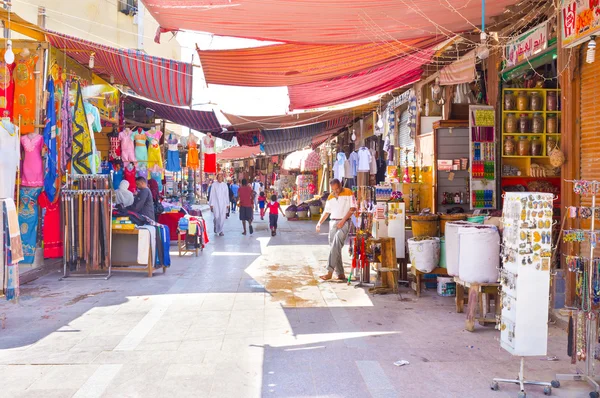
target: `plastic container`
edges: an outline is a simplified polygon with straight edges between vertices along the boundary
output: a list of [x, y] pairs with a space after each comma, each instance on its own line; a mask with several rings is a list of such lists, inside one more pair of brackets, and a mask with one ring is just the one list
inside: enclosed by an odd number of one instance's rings
[[432, 237], [430, 238], [412, 238], [408, 239], [408, 245], [411, 264], [418, 270], [424, 273], [428, 273], [434, 270], [439, 265], [440, 251], [440, 239], [436, 237]]
[[439, 215], [415, 215], [411, 217], [411, 222], [413, 237], [438, 237], [439, 219]]
[[[297, 217], [300, 218], [308, 218], [308, 210], [304, 210], [306, 211], [298, 211], [297, 213]], [[287, 218], [287, 215], [286, 216]]]
[[500, 274], [498, 270], [500, 258], [500, 236], [495, 226], [486, 226], [482, 225], [476, 227], [462, 228], [458, 230], [459, 250], [459, 276], [461, 280], [471, 283], [496, 283]]
[[451, 297], [455, 296], [456, 292], [456, 284], [453, 280], [453, 278], [447, 277], [439, 277], [438, 275], [437, 282], [437, 292], [439, 296], [446, 297]]
[[286, 218], [290, 219], [288, 218], [296, 218], [296, 212], [294, 211], [290, 211], [286, 210], [284, 211]]
[[311, 216], [318, 215], [320, 215], [321, 209], [321, 207], [319, 206], [310, 206], [310, 212]]
[[472, 216], [467, 218], [467, 221], [471, 223], [482, 224], [484, 224], [485, 218], [485, 216]]
[[458, 253], [458, 229], [466, 227], [472, 227], [478, 225], [465, 221], [457, 221], [455, 222], [449, 222], [446, 224], [445, 247], [445, 262], [448, 275], [453, 276], [458, 276], [459, 272]]
[[440, 238], [440, 258], [439, 267], [444, 269], [447, 268], [446, 263], [446, 256], [445, 241], [445, 237], [441, 237], [443, 238]]

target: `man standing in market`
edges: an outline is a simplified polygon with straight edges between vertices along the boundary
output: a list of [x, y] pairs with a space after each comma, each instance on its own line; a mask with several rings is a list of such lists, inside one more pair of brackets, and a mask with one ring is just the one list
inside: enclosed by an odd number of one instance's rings
[[242, 223], [243, 227], [243, 235], [246, 235], [246, 220], [249, 225], [249, 231], [252, 236], [253, 232], [253, 226], [252, 226], [254, 206], [254, 192], [252, 188], [248, 184], [246, 179], [242, 179], [242, 186], [239, 188], [238, 193], [239, 203], [238, 201], [240, 219]]
[[330, 215], [329, 228], [329, 237], [330, 253], [328, 261], [328, 270], [327, 274], [320, 277], [324, 281], [331, 280], [335, 271], [337, 275], [337, 279], [341, 281], [346, 280], [342, 258], [342, 251], [344, 244], [349, 232], [351, 215], [356, 211], [356, 201], [353, 192], [347, 188], [343, 188], [341, 183], [337, 178], [330, 181], [331, 193], [326, 202], [324, 211], [316, 227], [316, 233], [320, 232], [321, 225]]
[[253, 207], [255, 211], [259, 211], [258, 200], [259, 193], [260, 193], [262, 188], [261, 186], [260, 177], [256, 176], [253, 183], [252, 184], [252, 190], [253, 190], [255, 194], [253, 200]]
[[212, 183], [210, 193], [209, 203], [212, 214], [213, 212], [214, 224], [214, 233], [220, 236], [224, 236], [223, 228], [229, 209], [230, 199], [228, 186], [224, 181], [223, 174], [219, 173], [217, 176], [217, 180]]
[[231, 191], [232, 191], [233, 197], [231, 201], [231, 207], [232, 213], [235, 213], [238, 199], [238, 194], [239, 188], [240, 188], [235, 179], [234, 179], [230, 187]]

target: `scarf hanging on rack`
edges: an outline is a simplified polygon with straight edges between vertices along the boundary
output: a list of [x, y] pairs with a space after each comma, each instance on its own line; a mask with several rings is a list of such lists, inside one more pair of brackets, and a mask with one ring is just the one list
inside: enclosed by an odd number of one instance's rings
[[64, 85], [62, 101], [61, 102], [61, 122], [60, 145], [60, 155], [61, 171], [66, 174], [68, 169], [68, 164], [71, 160], [72, 154], [72, 143], [73, 139], [72, 132], [72, 121], [69, 100], [69, 94], [70, 80], [67, 80]]
[[18, 262], [23, 259], [23, 253], [18, 225], [16, 208], [12, 199], [2, 199], [2, 208], [0, 212], [0, 226], [3, 232], [2, 251], [2, 259], [6, 269], [6, 278], [3, 282], [3, 286], [7, 300], [12, 300], [17, 298], [19, 294], [19, 269]]
[[55, 97], [55, 91], [54, 82], [51, 76], [50, 76], [47, 83], [48, 101], [47, 100], [45, 127], [43, 133], [44, 141], [47, 151], [45, 165], [44, 190], [48, 198], [51, 203], [55, 202], [58, 183], [58, 156], [56, 134], [56, 120]]
[[21, 262], [28, 264], [33, 264], [35, 257], [35, 253], [37, 245], [38, 216], [39, 212], [38, 205], [38, 198], [42, 190], [42, 187], [20, 187], [20, 199], [18, 216], [20, 227], [24, 258]]
[[80, 174], [92, 174], [92, 167], [90, 160], [93, 153], [91, 134], [85, 111], [80, 83], [78, 81], [77, 86], [76, 99], [74, 107], [73, 130], [72, 153], [72, 166], [73, 172]]

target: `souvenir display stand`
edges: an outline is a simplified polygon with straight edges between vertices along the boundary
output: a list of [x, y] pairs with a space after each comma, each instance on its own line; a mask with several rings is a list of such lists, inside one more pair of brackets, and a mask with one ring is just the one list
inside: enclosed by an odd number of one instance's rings
[[470, 178], [471, 210], [480, 209], [496, 209], [496, 149], [495, 112], [493, 107], [489, 106], [469, 106], [469, 121], [470, 129], [469, 140], [470, 165], [471, 169]]
[[548, 310], [552, 248], [552, 211], [554, 198], [552, 194], [527, 192], [521, 193], [505, 193], [503, 215], [504, 223], [502, 261], [503, 265], [500, 278], [502, 289], [501, 297], [502, 307], [500, 330], [501, 347], [513, 355], [521, 357], [520, 369], [517, 379], [508, 379], [494, 378], [491, 388], [495, 391], [499, 389], [498, 383], [514, 383], [520, 386], [519, 398], [525, 397], [524, 385], [533, 385], [544, 386], [544, 394], [551, 395], [551, 382], [526, 381], [523, 374], [524, 358], [530, 356], [543, 356], [547, 354]]
[[[76, 277], [91, 279], [101, 279], [108, 280], [111, 276], [111, 262], [112, 232], [111, 228], [112, 194], [109, 183], [110, 175], [69, 175], [67, 179], [67, 183], [61, 190], [61, 211], [64, 222], [63, 229], [64, 245], [63, 268], [63, 275], [59, 280]], [[85, 273], [77, 272], [85, 269]], [[105, 274], [98, 271], [105, 271]]]
[[597, 245], [598, 233], [595, 229], [595, 219], [598, 215], [600, 208], [596, 206], [596, 196], [600, 188], [600, 181], [572, 181], [575, 193], [583, 196], [591, 194], [591, 207], [569, 208], [575, 215], [585, 219], [590, 219], [590, 230], [564, 230], [563, 235], [564, 242], [585, 243], [589, 244], [589, 257], [577, 256], [567, 256], [568, 271], [576, 273], [579, 301], [576, 309], [573, 313], [569, 322], [569, 334], [568, 353], [572, 359], [572, 363], [583, 362], [583, 369], [578, 368], [576, 374], [557, 374], [553, 385], [558, 387], [561, 381], [585, 381], [594, 389], [589, 394], [590, 398], [600, 398], [600, 388], [595, 371], [596, 351], [598, 336], [598, 312], [597, 305], [600, 300], [599, 282], [600, 276], [600, 258], [594, 257], [594, 251]]

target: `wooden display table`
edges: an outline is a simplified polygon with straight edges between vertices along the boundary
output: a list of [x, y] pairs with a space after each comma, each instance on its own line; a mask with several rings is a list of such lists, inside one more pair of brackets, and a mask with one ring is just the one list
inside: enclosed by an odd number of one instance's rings
[[420, 297], [422, 288], [422, 276], [426, 274], [433, 274], [441, 276], [448, 276], [446, 268], [437, 267], [431, 272], [424, 273], [418, 270], [413, 266], [411, 268], [411, 272], [415, 277], [415, 281], [411, 285], [417, 296]]
[[[123, 271], [144, 272], [148, 272], [148, 277], [152, 277], [154, 272], [160, 269], [153, 266], [152, 255], [152, 245], [149, 243], [148, 258], [147, 264], [140, 264], [136, 262], [123, 262], [115, 263], [114, 258], [114, 254], [110, 256], [113, 260], [111, 265], [114, 270]], [[112, 229], [113, 239], [113, 251], [114, 249], [115, 238], [118, 239], [118, 235], [125, 236], [136, 236], [135, 252], [137, 257], [137, 235], [139, 235], [139, 229], [130, 230], [116, 229]], [[167, 272], [166, 271], [166, 267], [162, 266], [163, 273]]]
[[[453, 277], [456, 284], [456, 313], [464, 313], [464, 304], [467, 303], [467, 318], [465, 322], [465, 329], [470, 332], [474, 331], [475, 325], [475, 321], [478, 321], [480, 325], [492, 324], [496, 325], [499, 321], [497, 316], [501, 314], [500, 293], [500, 283], [482, 283], [478, 284], [462, 281], [457, 277]], [[491, 299], [494, 303], [495, 311], [492, 319], [486, 316], [491, 313]], [[473, 297], [477, 294], [477, 302], [467, 300], [469, 296]], [[465, 289], [468, 289], [468, 293], [465, 297]]]

